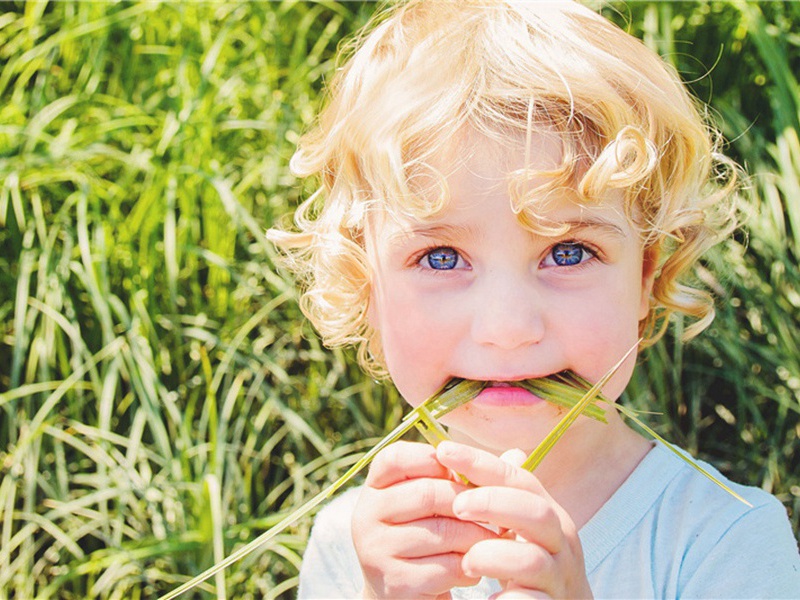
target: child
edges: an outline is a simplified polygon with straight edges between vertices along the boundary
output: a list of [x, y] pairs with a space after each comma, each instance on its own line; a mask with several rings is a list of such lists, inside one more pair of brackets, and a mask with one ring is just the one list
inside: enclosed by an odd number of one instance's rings
[[[533, 475], [518, 466], [560, 419], [562, 412], [514, 384], [569, 369], [591, 381], [598, 381], [640, 338], [649, 345], [661, 335], [671, 312], [695, 318], [688, 334], [698, 334], [714, 316], [709, 294], [678, 282], [700, 254], [732, 229], [730, 202], [735, 170], [716, 152], [712, 138], [678, 77], [642, 44], [587, 8], [570, 2], [418, 1], [397, 4], [375, 19], [346, 65], [338, 72], [317, 129], [304, 138], [291, 164], [295, 174], [321, 176], [321, 189], [296, 212], [296, 233], [271, 232], [307, 285], [302, 306], [328, 345], [357, 344], [362, 365], [371, 373], [387, 372], [405, 400], [416, 407], [453, 377], [492, 382], [475, 400], [443, 418], [454, 440], [437, 447], [399, 441], [375, 458], [364, 485], [336, 498], [318, 515], [301, 571], [300, 597], [466, 598], [489, 597], [800, 597], [800, 558], [783, 506], [763, 491], [731, 484], [753, 507], [732, 498], [664, 449], [637, 435], [610, 409], [607, 425], [581, 416]], [[629, 381], [636, 360], [633, 354], [604, 388], [606, 397], [617, 399]], [[722, 165], [730, 173], [724, 186], [711, 181]], [[463, 473], [473, 485], [464, 485], [452, 473]]]

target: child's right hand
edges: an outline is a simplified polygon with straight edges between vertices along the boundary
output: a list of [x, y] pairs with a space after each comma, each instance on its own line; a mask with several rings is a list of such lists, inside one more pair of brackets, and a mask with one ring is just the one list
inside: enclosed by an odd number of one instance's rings
[[377, 455], [372, 464], [354, 514], [352, 527], [355, 546], [365, 580], [363, 595], [367, 598], [448, 598], [451, 587], [475, 585], [479, 579], [466, 576], [461, 567], [462, 556], [477, 542], [498, 537], [494, 533], [477, 524], [456, 519], [452, 509], [454, 498], [468, 487], [454, 480], [450, 472], [437, 461], [435, 449], [427, 444], [396, 442]]

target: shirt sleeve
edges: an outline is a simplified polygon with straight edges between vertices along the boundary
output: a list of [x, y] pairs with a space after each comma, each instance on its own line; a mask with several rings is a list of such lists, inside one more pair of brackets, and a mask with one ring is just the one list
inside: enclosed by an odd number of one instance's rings
[[800, 599], [800, 553], [784, 508], [775, 498], [769, 502], [746, 512], [729, 527], [712, 547], [686, 580], [681, 592], [681, 598], [767, 598], [774, 599], [783, 598]]
[[299, 581], [298, 598], [302, 600], [313, 599], [356, 598], [360, 596], [363, 585], [363, 578], [352, 541], [351, 526], [352, 515], [360, 488], [354, 488], [337, 497], [323, 508], [316, 517], [302, 562]]

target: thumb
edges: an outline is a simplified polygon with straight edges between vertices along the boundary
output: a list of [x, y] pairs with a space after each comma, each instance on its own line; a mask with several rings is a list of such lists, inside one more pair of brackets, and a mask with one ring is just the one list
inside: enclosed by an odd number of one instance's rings
[[524, 463], [527, 458], [527, 455], [521, 449], [517, 448], [513, 448], [506, 451], [500, 456], [501, 460], [513, 466], [520, 467]]

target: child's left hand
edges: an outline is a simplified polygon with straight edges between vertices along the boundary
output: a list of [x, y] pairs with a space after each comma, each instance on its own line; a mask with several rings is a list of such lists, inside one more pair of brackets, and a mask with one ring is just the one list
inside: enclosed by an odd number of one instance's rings
[[442, 442], [437, 449], [437, 458], [441, 464], [465, 476], [478, 487], [459, 493], [453, 504], [455, 514], [460, 519], [487, 523], [509, 531], [502, 539], [487, 540], [476, 543], [463, 557], [462, 568], [469, 576], [484, 576], [500, 580], [504, 589], [496, 598], [526, 597], [537, 598], [591, 598], [592, 594], [585, 571], [582, 549], [576, 527], [567, 512], [553, 500], [534, 475], [518, 466], [525, 457], [521, 451], [507, 452], [502, 459], [486, 452], [453, 442]]

